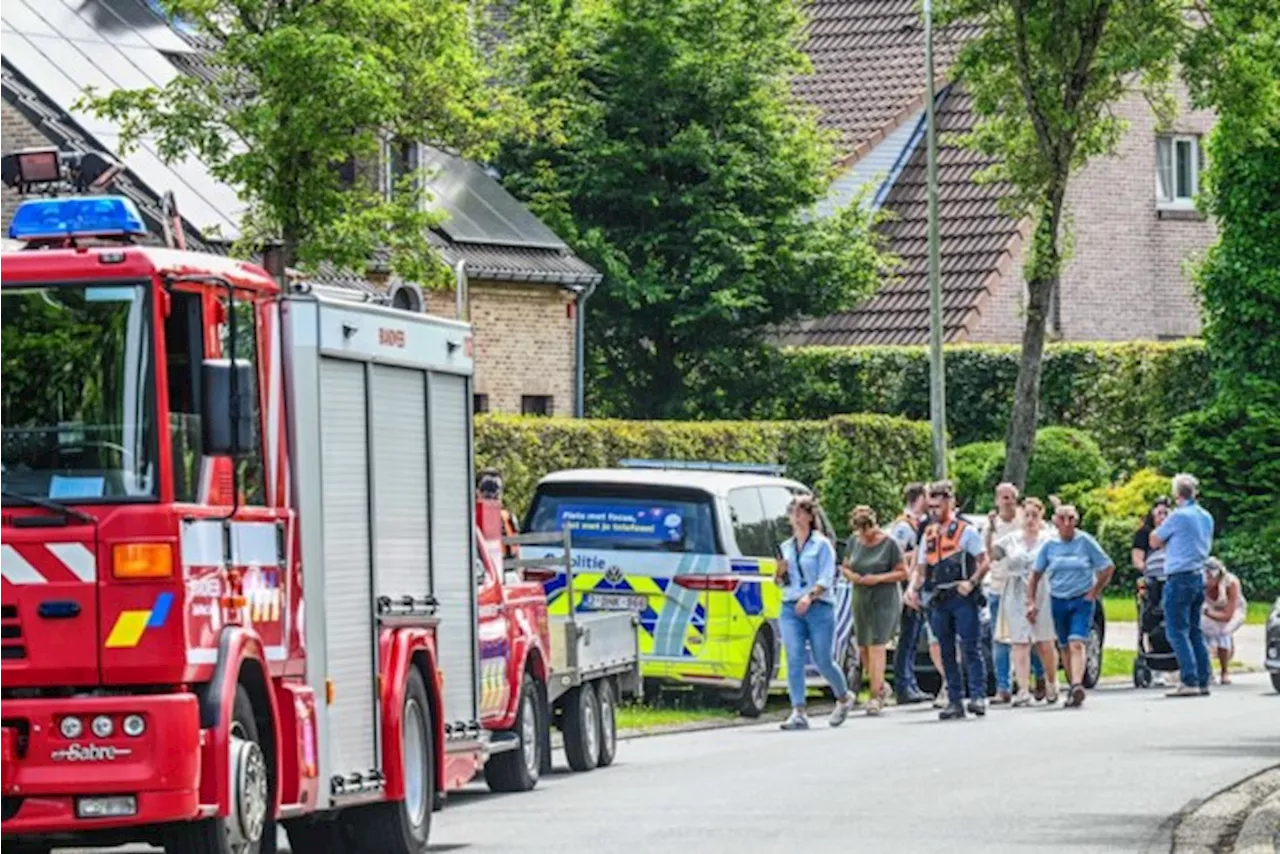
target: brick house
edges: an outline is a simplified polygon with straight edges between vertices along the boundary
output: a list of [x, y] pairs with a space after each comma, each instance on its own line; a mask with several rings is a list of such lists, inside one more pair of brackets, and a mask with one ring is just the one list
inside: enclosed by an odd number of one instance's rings
[[[820, 123], [837, 132], [843, 157], [838, 177], [819, 213], [864, 192], [891, 217], [884, 227], [889, 249], [902, 261], [897, 273], [870, 299], [850, 311], [805, 321], [784, 336], [784, 343], [797, 346], [834, 345], [926, 344], [929, 326], [925, 160], [923, 27], [914, 0], [811, 0], [807, 47], [815, 73], [797, 82], [797, 93], [820, 111]], [[1194, 210], [1193, 200], [1203, 165], [1202, 140], [1213, 124], [1213, 114], [1189, 109], [1185, 90], [1179, 90], [1180, 112], [1170, 129], [1158, 129], [1154, 113], [1138, 91], [1127, 95], [1115, 109], [1130, 125], [1113, 156], [1094, 159], [1072, 179], [1066, 200], [1073, 230], [1073, 248], [1050, 320], [1050, 335], [1059, 340], [1171, 340], [1199, 334], [1199, 309], [1184, 265], [1213, 243], [1215, 228]], [[973, 28], [962, 24], [935, 35], [935, 66], [940, 72], [936, 108], [939, 133], [939, 207], [944, 335], [946, 342], [1018, 343], [1021, 339], [1026, 289], [1022, 276], [1030, 223], [1013, 221], [997, 208], [1006, 186], [976, 183], [973, 176], [992, 162], [955, 144], [954, 136], [972, 128], [976, 117], [962, 83], [951, 80], [946, 71]]]
[[[388, 188], [405, 165], [427, 170], [429, 203], [445, 213], [443, 222], [428, 235], [443, 260], [465, 277], [469, 316], [474, 327], [476, 408], [481, 411], [571, 416], [580, 412], [581, 305], [602, 278], [477, 165], [425, 145], [388, 153], [378, 169]], [[3, 112], [0, 128], [3, 151], [52, 146], [64, 150], [118, 152], [119, 128], [73, 107], [88, 84], [100, 91], [165, 84], [181, 73], [199, 74], [203, 68], [198, 40], [170, 28], [143, 0], [87, 0], [74, 6], [7, 0], [0, 9], [6, 29], [2, 52]], [[239, 235], [237, 224], [243, 209], [233, 189], [217, 180], [197, 161], [165, 165], [146, 141], [123, 160], [126, 169], [112, 189], [134, 200], [153, 234], [161, 234], [163, 193], [173, 190], [182, 214], [188, 247], [222, 253]], [[375, 257], [366, 279], [324, 271], [314, 279], [327, 286], [364, 291], [369, 297], [450, 317], [459, 315], [455, 292], [429, 291], [391, 279]], [[6, 188], [0, 201], [0, 224], [6, 229], [19, 198]]]

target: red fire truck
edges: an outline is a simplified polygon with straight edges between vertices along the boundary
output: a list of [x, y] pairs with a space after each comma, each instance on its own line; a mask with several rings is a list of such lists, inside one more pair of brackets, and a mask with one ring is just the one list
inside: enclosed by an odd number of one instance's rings
[[[56, 844], [146, 841], [183, 854], [273, 852], [282, 825], [296, 852], [423, 852], [439, 794], [472, 775], [489, 754], [479, 711], [476, 549], [471, 461], [471, 331], [466, 324], [339, 298], [300, 286], [285, 294], [262, 268], [215, 255], [136, 245], [144, 224], [127, 198], [97, 195], [24, 201], [9, 232], [26, 247], [3, 256], [3, 516], [3, 824], [5, 850], [43, 851]], [[76, 166], [54, 152], [27, 152], [5, 162], [5, 180], [22, 188], [66, 180]], [[99, 183], [81, 171], [78, 188]]]

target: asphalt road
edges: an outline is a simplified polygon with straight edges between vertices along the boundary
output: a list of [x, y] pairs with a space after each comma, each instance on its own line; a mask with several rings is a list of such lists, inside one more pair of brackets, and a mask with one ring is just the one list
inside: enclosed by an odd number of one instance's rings
[[1027, 852], [1167, 852], [1170, 819], [1185, 807], [1280, 760], [1280, 698], [1264, 674], [1248, 674], [1208, 698], [1166, 699], [1161, 691], [1120, 686], [1095, 690], [1082, 710], [1042, 707], [1021, 710], [993, 709], [985, 719], [943, 723], [926, 707], [891, 709], [878, 719], [855, 715], [837, 731], [818, 718], [810, 732], [784, 733], [773, 723], [623, 741], [615, 766], [581, 775], [558, 770], [525, 795], [493, 795], [480, 783], [450, 797], [445, 810], [434, 815], [432, 852], [669, 852], [686, 848], [704, 854], [759, 852]]

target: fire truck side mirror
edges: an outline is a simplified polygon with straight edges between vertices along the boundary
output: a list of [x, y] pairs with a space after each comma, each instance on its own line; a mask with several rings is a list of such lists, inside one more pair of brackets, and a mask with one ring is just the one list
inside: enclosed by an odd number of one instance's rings
[[255, 451], [252, 424], [256, 389], [253, 367], [249, 362], [241, 360], [213, 359], [204, 361], [202, 365], [203, 410], [202, 414], [203, 453], [210, 456], [245, 456]]

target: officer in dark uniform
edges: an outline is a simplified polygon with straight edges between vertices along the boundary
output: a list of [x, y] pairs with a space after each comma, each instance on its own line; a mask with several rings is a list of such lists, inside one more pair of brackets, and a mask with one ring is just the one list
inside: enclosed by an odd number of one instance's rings
[[939, 640], [947, 684], [948, 706], [939, 713], [942, 720], [965, 718], [964, 685], [958, 652], [962, 651], [972, 698], [968, 705], [968, 712], [980, 716], [986, 713], [985, 689], [986, 683], [985, 664], [979, 650], [981, 609], [984, 605], [981, 582], [989, 567], [984, 542], [977, 530], [959, 517], [955, 510], [954, 487], [950, 481], [939, 481], [929, 487], [928, 500], [931, 519], [922, 538], [908, 596], [909, 603], [918, 603], [922, 592], [929, 602], [929, 617], [934, 634]]

